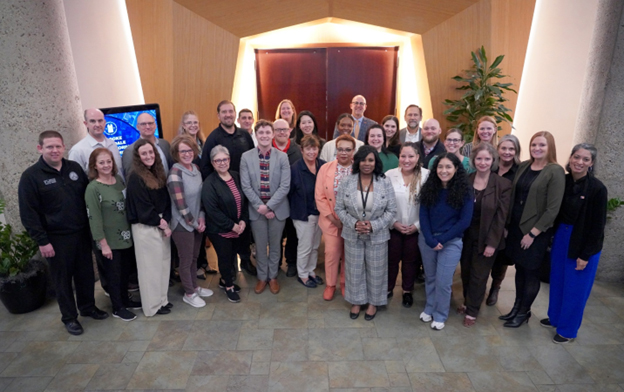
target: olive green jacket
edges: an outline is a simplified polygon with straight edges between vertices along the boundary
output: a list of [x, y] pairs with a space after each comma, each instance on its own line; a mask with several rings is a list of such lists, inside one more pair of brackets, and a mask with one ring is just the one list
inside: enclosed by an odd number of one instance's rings
[[[558, 214], [562, 201], [565, 189], [565, 173], [562, 167], [555, 163], [548, 163], [531, 185], [520, 221], [520, 228], [523, 234], [526, 234], [534, 227], [543, 232], [552, 227]], [[511, 202], [512, 207], [514, 204], [516, 193], [516, 185], [521, 176], [531, 166], [531, 161], [529, 160], [520, 164], [512, 185]], [[510, 223], [511, 215], [509, 213], [507, 222]]]

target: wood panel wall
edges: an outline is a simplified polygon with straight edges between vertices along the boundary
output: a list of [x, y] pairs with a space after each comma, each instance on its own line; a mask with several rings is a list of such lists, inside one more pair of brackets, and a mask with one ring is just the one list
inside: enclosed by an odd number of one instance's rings
[[174, 98], [173, 106], [175, 126], [174, 133], [176, 132], [182, 115], [185, 111], [192, 110], [198, 113], [204, 135], [208, 135], [218, 124], [216, 109], [219, 102], [225, 99], [231, 99], [240, 39], [227, 31], [199, 16], [181, 5], [174, 3], [173, 10], [174, 31], [173, 35], [174, 47], [173, 53], [174, 65]]
[[146, 103], [160, 103], [164, 137], [169, 141], [176, 135], [181, 115], [188, 110], [193, 110], [198, 113], [205, 136], [216, 126], [216, 107], [219, 101], [231, 98], [239, 44], [239, 38], [183, 7], [172, 0], [126, 0], [141, 81]]
[[171, 17], [173, 8], [173, 0], [127, 0], [126, 2], [142, 87], [146, 103], [159, 103], [161, 110], [161, 119], [163, 123], [163, 134], [166, 139], [171, 140], [174, 95], [173, 62], [173, 21]]
[[[470, 52], [483, 45], [492, 61], [499, 54], [506, 55], [502, 65], [503, 72], [511, 76], [507, 81], [514, 83], [516, 91], [519, 87], [535, 3], [535, 0], [482, 0], [423, 34], [423, 41], [428, 79], [431, 95], [434, 118], [439, 119], [443, 129], [447, 129], [450, 125], [442, 113], [447, 108], [442, 102], [446, 99], [458, 99], [463, 93], [454, 89], [460, 84], [450, 79], [471, 66]], [[511, 100], [505, 105], [515, 111], [517, 96], [512, 93], [505, 95]], [[510, 132], [510, 126], [504, 126], [501, 135]]]

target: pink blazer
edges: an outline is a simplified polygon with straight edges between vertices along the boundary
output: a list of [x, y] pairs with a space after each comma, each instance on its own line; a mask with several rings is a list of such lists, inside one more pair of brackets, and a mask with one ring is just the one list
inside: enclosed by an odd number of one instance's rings
[[324, 234], [340, 237], [342, 230], [335, 226], [327, 217], [331, 214], [337, 219], [339, 219], [334, 210], [336, 204], [334, 190], [334, 179], [337, 166], [337, 160], [334, 160], [323, 165], [319, 170], [315, 186], [315, 194], [316, 206], [320, 214], [318, 224]]

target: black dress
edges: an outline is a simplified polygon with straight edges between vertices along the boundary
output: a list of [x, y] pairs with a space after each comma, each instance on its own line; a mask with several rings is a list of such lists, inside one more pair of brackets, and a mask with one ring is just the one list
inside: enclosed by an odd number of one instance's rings
[[511, 207], [511, 218], [508, 227], [508, 234], [506, 242], [506, 253], [513, 263], [530, 270], [538, 269], [541, 265], [552, 237], [553, 229], [551, 228], [537, 236], [533, 241], [532, 245], [526, 250], [522, 248], [520, 243], [524, 235], [520, 229], [520, 221], [523, 213], [526, 200], [533, 182], [539, 175], [542, 171], [535, 171], [529, 168], [521, 176], [517, 181], [515, 190], [516, 196], [513, 204]]

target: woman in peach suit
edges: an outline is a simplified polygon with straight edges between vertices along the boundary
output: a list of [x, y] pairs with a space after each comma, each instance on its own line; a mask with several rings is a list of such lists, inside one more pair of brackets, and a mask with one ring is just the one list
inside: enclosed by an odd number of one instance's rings
[[340, 181], [351, 174], [351, 167], [355, 150], [355, 140], [349, 135], [341, 135], [336, 140], [336, 160], [327, 163], [319, 169], [315, 189], [315, 196], [317, 208], [320, 214], [319, 219], [319, 225], [322, 231], [325, 242], [325, 261], [326, 287], [322, 298], [328, 301], [332, 300], [336, 289], [339, 265], [340, 263], [340, 283], [343, 296], [345, 287], [344, 262], [344, 241], [341, 237], [342, 224], [335, 213], [335, 198]]

